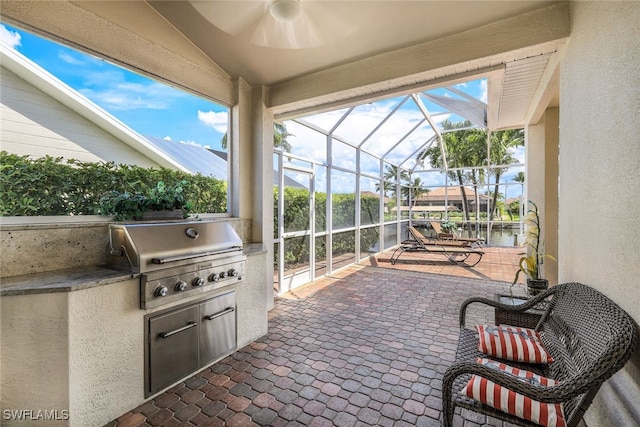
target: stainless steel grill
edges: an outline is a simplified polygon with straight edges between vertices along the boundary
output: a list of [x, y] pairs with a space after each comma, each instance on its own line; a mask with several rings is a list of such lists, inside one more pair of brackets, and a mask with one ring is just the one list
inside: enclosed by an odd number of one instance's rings
[[107, 264], [140, 275], [140, 308], [145, 309], [159, 308], [145, 315], [145, 352], [144, 356], [145, 376], [145, 398], [233, 351], [237, 346], [236, 327], [236, 291], [231, 285], [244, 280], [245, 260], [242, 241], [232, 227], [226, 222], [199, 221], [195, 222], [122, 224], [110, 225]]
[[230, 224], [225, 222], [200, 221], [190, 222], [125, 224], [111, 224], [109, 230], [109, 244], [107, 262], [111, 266], [140, 274], [140, 308], [145, 309], [154, 308], [200, 294], [204, 294], [221, 287], [243, 280], [246, 258], [242, 251], [243, 246], [242, 241]]

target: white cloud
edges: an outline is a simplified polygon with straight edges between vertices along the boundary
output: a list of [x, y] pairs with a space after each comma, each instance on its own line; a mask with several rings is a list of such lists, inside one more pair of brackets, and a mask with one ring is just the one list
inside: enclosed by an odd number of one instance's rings
[[223, 111], [224, 112], [216, 112], [212, 111], [206, 112], [198, 111], [198, 120], [205, 124], [207, 126], [212, 128], [218, 132], [223, 134], [227, 132], [228, 124], [228, 113]]
[[74, 57], [68, 53], [63, 51], [62, 51], [58, 53], [58, 58], [67, 64], [79, 66], [80, 65], [84, 65], [85, 63], [79, 59]]
[[162, 139], [168, 141], [172, 141], [172, 138], [170, 136], [166, 136]]
[[482, 79], [480, 83], [480, 87], [481, 91], [480, 100], [486, 104], [488, 101], [488, 94], [487, 90], [488, 86], [488, 79]]
[[96, 103], [108, 109], [124, 111], [125, 110], [145, 109], [158, 110], [164, 110], [169, 108], [172, 104], [173, 100], [182, 96], [179, 92], [155, 82], [147, 84], [134, 83], [121, 81], [109, 84], [103, 89], [103, 86], [106, 80], [113, 79], [113, 75], [118, 73], [107, 72], [105, 73], [92, 73], [94, 79], [97, 74], [103, 74], [105, 78], [102, 81], [99, 89], [95, 89], [87, 88], [79, 90], [82, 94]]
[[179, 143], [188, 145], [192, 145], [202, 147], [207, 149], [211, 148], [210, 145], [203, 145], [192, 140], [187, 140], [189, 141], [180, 140]]
[[200, 145], [195, 142], [196, 141], [190, 140], [186, 141], [182, 140], [181, 139], [180, 143], [188, 145]]
[[21, 36], [18, 32], [13, 32], [8, 29], [4, 25], [0, 25], [0, 42], [10, 47], [15, 49], [16, 47], [21, 45]]

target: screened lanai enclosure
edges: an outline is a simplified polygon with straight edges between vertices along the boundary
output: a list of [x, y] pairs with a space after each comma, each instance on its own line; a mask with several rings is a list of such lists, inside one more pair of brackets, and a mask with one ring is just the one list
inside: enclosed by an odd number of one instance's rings
[[443, 231], [460, 236], [482, 237], [487, 245], [515, 246], [522, 229], [522, 214], [524, 179], [524, 132], [520, 128], [490, 132], [487, 128], [487, 79], [479, 79], [378, 100], [333, 111], [328, 111], [283, 121], [279, 124], [274, 152], [275, 187], [274, 194], [276, 290], [281, 293], [397, 245], [407, 237], [407, 227], [414, 226], [428, 236], [439, 223]]

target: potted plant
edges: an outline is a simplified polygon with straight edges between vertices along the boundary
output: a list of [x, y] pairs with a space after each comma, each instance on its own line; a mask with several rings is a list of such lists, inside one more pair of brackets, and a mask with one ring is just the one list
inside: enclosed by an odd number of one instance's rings
[[159, 181], [147, 197], [146, 204], [146, 210], [141, 217], [144, 219], [159, 219], [186, 218], [190, 209], [190, 204], [186, 201], [183, 186], [188, 182], [184, 180], [172, 185], [166, 185], [163, 181]]
[[523, 244], [527, 249], [519, 261], [519, 268], [510, 289], [512, 298], [513, 296], [512, 288], [517, 283], [521, 272], [527, 276], [527, 293], [532, 296], [544, 291], [548, 288], [548, 280], [541, 277], [540, 272], [540, 267], [543, 263], [545, 258], [556, 260], [552, 255], [544, 254], [544, 243], [540, 235], [540, 219], [537, 205], [531, 201], [527, 202], [532, 206], [527, 212], [525, 219], [525, 223], [527, 226], [525, 233], [525, 240]]
[[153, 189], [146, 195], [138, 193], [121, 192], [114, 190], [107, 192], [100, 200], [100, 210], [103, 215], [113, 215], [116, 220], [130, 220], [175, 219], [186, 218], [190, 209], [190, 204], [185, 198], [183, 186], [187, 182], [183, 180], [173, 185], [167, 185], [163, 181], [159, 181]]
[[453, 238], [455, 232], [457, 227], [456, 226], [455, 222], [452, 221], [448, 219], [443, 219], [441, 222], [441, 227], [443, 235], [440, 237], [448, 237]]

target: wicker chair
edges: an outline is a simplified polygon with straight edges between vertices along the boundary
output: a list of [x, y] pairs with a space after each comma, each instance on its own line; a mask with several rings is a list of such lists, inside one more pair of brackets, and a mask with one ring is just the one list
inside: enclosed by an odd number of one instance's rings
[[[463, 303], [460, 309], [460, 336], [455, 363], [445, 372], [443, 383], [443, 426], [452, 426], [455, 408], [460, 407], [518, 425], [535, 426], [534, 424], [477, 402], [459, 394], [473, 373], [540, 402], [551, 403], [563, 403], [567, 427], [577, 426], [603, 383], [626, 364], [636, 346], [636, 328], [629, 315], [608, 298], [594, 289], [579, 283], [568, 283], [555, 286], [519, 306], [507, 306], [486, 298], [470, 298]], [[553, 386], [548, 387], [526, 383], [506, 374], [476, 363], [476, 357], [487, 357], [478, 350], [478, 335], [475, 330], [465, 327], [466, 308], [473, 303], [482, 303], [505, 310], [523, 312], [543, 302], [548, 302], [548, 306], [536, 328], [540, 332], [543, 344], [555, 361], [548, 365], [519, 364], [511, 361], [500, 361], [512, 366], [529, 370], [561, 382]]]

